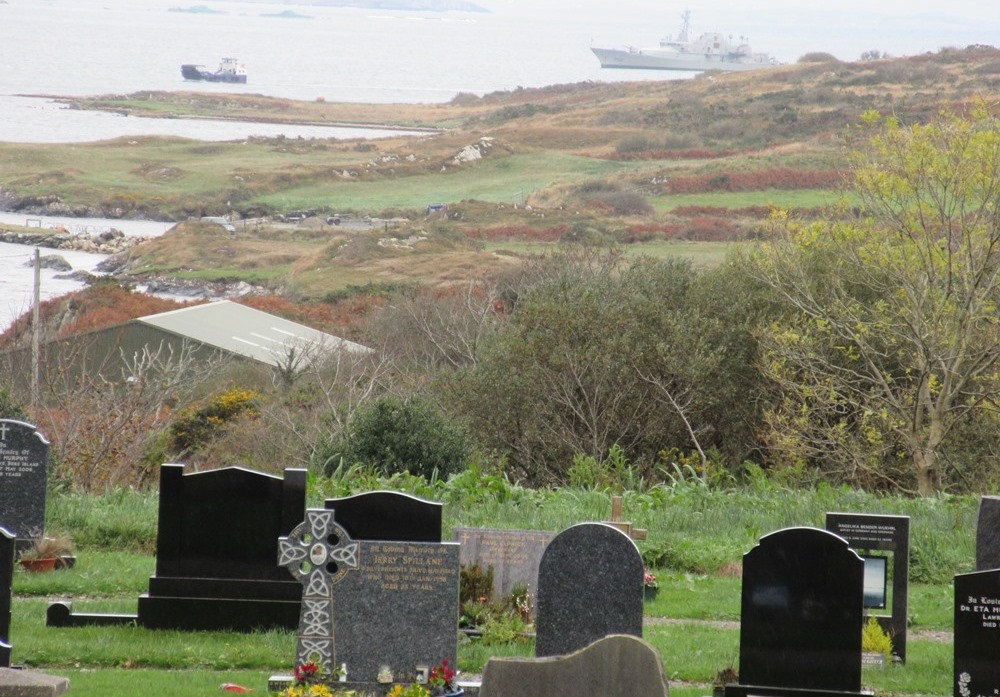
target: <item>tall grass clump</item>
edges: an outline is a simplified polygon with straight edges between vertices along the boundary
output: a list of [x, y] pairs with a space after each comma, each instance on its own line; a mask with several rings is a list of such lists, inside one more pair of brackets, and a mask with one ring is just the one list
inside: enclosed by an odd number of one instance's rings
[[154, 491], [139, 491], [127, 488], [120, 488], [101, 495], [57, 489], [49, 495], [47, 509], [47, 525], [49, 530], [70, 533], [77, 548], [101, 549], [123, 551], [150, 552], [154, 551], [157, 532], [158, 493]]

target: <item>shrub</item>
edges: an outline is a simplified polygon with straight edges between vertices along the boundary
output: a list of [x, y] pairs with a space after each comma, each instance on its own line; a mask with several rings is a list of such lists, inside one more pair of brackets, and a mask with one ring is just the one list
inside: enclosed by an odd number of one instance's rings
[[823, 52], [810, 52], [805, 54], [798, 59], [798, 63], [839, 63], [840, 61], [836, 57], [829, 53]]
[[341, 445], [342, 459], [349, 464], [361, 463], [373, 465], [387, 475], [404, 472], [430, 479], [435, 476], [443, 478], [464, 468], [470, 452], [467, 434], [422, 398], [412, 396], [404, 399], [386, 395], [358, 409], [348, 425], [346, 437]]
[[191, 452], [203, 446], [219, 433], [226, 424], [241, 415], [256, 415], [260, 394], [255, 391], [236, 388], [219, 394], [213, 397], [202, 407], [183, 410], [170, 427], [171, 447], [175, 452]]
[[653, 144], [645, 135], [630, 135], [623, 138], [616, 146], [616, 152], [620, 155], [625, 155], [644, 152], [653, 148]]

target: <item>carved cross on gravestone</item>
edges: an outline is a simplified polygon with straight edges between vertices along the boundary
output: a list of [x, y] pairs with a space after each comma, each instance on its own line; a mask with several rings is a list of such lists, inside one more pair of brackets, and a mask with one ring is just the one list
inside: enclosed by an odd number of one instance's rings
[[324, 673], [332, 674], [337, 664], [334, 636], [333, 587], [349, 573], [359, 568], [359, 544], [350, 539], [346, 531], [334, 521], [334, 511], [322, 509], [308, 509], [303, 523], [294, 528], [288, 536], [279, 538], [279, 566], [285, 567], [303, 586], [298, 643], [296, 653], [296, 667], [314, 660]]

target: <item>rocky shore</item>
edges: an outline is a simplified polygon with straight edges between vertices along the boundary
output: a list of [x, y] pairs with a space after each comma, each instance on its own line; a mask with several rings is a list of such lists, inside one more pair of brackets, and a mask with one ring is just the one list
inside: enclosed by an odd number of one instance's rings
[[78, 251], [97, 254], [112, 255], [129, 249], [147, 240], [149, 238], [137, 236], [126, 236], [122, 231], [114, 229], [96, 234], [82, 233], [72, 233], [55, 229], [49, 229], [34, 231], [7, 229], [0, 227], [0, 242], [53, 249]]

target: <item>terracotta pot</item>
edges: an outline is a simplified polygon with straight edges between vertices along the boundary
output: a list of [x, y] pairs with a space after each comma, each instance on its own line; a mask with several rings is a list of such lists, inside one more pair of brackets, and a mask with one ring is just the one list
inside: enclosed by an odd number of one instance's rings
[[52, 558], [28, 559], [22, 559], [18, 561], [27, 571], [34, 572], [48, 572], [54, 570], [56, 563], [60, 560], [56, 557], [50, 557]]

